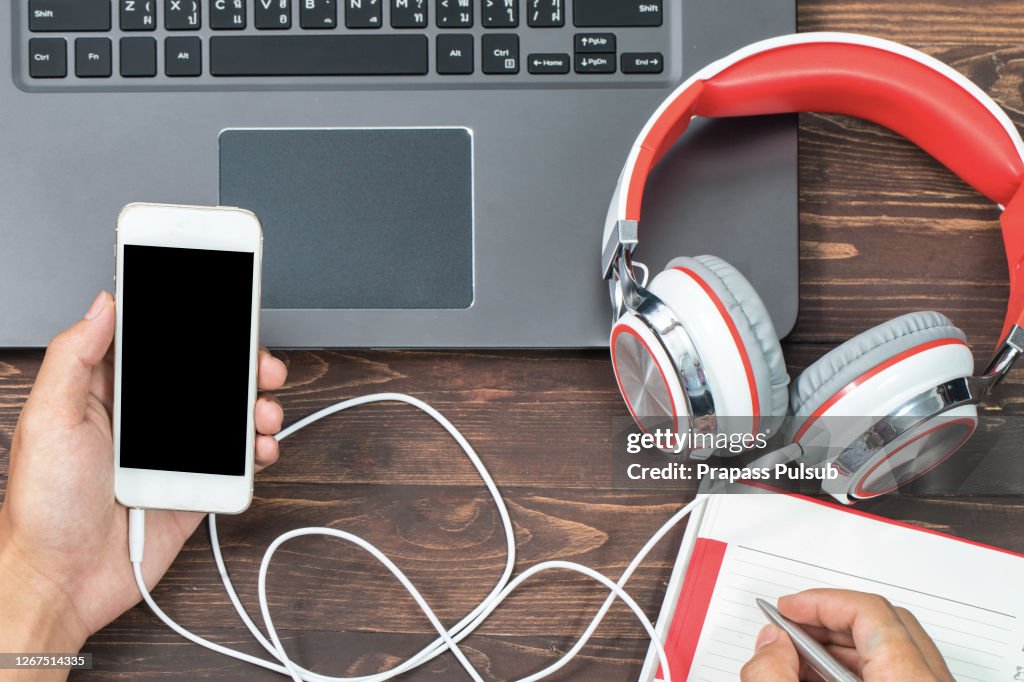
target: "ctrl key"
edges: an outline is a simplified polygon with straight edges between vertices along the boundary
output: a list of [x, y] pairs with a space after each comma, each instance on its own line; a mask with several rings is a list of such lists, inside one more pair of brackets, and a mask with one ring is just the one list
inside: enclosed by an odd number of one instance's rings
[[67, 74], [67, 44], [65, 38], [34, 38], [29, 41], [29, 75], [33, 78], [65, 78]]

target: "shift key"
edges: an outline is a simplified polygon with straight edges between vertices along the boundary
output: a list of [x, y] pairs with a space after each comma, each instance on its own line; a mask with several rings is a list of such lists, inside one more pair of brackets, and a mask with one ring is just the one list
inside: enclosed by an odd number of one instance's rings
[[29, 0], [29, 29], [35, 32], [96, 32], [109, 31], [111, 27], [111, 0]]
[[574, 0], [574, 25], [578, 27], [644, 27], [661, 26], [663, 21], [663, 0]]

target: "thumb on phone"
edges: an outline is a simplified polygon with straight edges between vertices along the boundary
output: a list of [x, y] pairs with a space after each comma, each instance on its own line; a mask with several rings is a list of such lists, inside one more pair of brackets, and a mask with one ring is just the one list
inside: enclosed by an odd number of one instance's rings
[[774, 625], [767, 625], [760, 632], [757, 639], [755, 655], [742, 667], [740, 678], [742, 682], [796, 682], [799, 678], [800, 663], [798, 655], [791, 641], [783, 631]]

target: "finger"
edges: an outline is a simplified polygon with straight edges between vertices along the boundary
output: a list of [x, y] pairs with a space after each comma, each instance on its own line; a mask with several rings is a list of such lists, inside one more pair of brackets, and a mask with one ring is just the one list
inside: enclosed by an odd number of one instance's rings
[[90, 392], [98, 399], [109, 414], [113, 414], [114, 375], [113, 343], [100, 363], [95, 367], [90, 385]]
[[891, 604], [881, 596], [846, 590], [824, 589], [813, 589], [779, 599], [779, 610], [787, 617], [799, 623], [824, 627], [834, 632], [850, 632], [863, 665], [866, 677], [873, 670], [883, 671], [885, 679], [927, 679], [930, 669], [924, 657]]
[[803, 629], [818, 641], [823, 644], [833, 644], [853, 648], [854, 646], [852, 635], [846, 632], [836, 632], [820, 626], [803, 624]]
[[755, 655], [742, 667], [740, 676], [741, 682], [795, 682], [799, 679], [800, 663], [797, 653], [792, 643], [782, 630], [773, 625], [767, 625], [760, 632], [757, 639]]
[[283, 421], [283, 410], [280, 404], [273, 396], [267, 395], [260, 395], [257, 400], [254, 411], [254, 419], [256, 431], [260, 434], [273, 435], [281, 430]]
[[89, 399], [94, 370], [103, 360], [113, 340], [115, 323], [114, 302], [110, 294], [104, 291], [97, 296], [83, 319], [54, 338], [47, 350], [28, 403], [26, 413], [38, 409], [46, 410], [48, 423], [73, 425], [82, 422]]
[[[182, 546], [206, 516], [202, 513], [160, 510], [147, 510], [145, 521], [146, 531], [144, 545], [145, 560], [142, 564], [142, 571], [147, 587], [152, 590], [177, 556]], [[127, 510], [123, 511], [127, 515]]]
[[845, 667], [859, 677], [862, 677], [863, 663], [856, 649], [852, 647], [829, 644], [825, 648], [833, 657]]
[[263, 435], [257, 435], [255, 443], [255, 451], [256, 471], [261, 471], [277, 462], [279, 456], [279, 446], [278, 441], [271, 436]]
[[[833, 657], [848, 670], [854, 673], [857, 677], [861, 677], [861, 662], [855, 649], [833, 645], [827, 645], [826, 648]], [[801, 659], [799, 678], [803, 682], [822, 682], [822, 674], [818, 673], [805, 659]]]
[[275, 390], [281, 388], [287, 379], [287, 368], [283, 361], [273, 356], [265, 347], [261, 347], [259, 355], [258, 370], [258, 385], [261, 390]]
[[924, 629], [916, 617], [907, 609], [900, 607], [896, 607], [896, 612], [901, 621], [922, 654], [934, 674], [944, 680], [954, 680], [944, 659], [934, 642]]

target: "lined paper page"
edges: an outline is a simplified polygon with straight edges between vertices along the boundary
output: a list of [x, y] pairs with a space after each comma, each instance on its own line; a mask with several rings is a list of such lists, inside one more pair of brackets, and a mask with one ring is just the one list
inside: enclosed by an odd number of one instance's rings
[[859, 577], [740, 546], [729, 546], [724, 561], [694, 662], [689, 679], [710, 682], [735, 681], [741, 667], [750, 658], [756, 636], [766, 620], [752, 600], [759, 596], [773, 603], [778, 597], [814, 587], [833, 587], [882, 594], [896, 605], [905, 607], [913, 613], [936, 643], [956, 679], [965, 681], [1014, 680], [1012, 655], [1014, 633], [1018, 619], [1012, 615], [969, 604], [962, 604], [942, 597]]
[[781, 596], [813, 587], [832, 587], [878, 593], [915, 614], [939, 648], [956, 680], [968, 682], [1008, 682], [1024, 679], [1024, 592], [1019, 585], [1024, 575], [1024, 558], [883, 522], [786, 495], [730, 495], [710, 501], [699, 536], [727, 543], [704, 625], [701, 629], [688, 680], [704, 682], [734, 682], [753, 651], [755, 637], [766, 621], [754, 601], [758, 596], [772, 602]]

